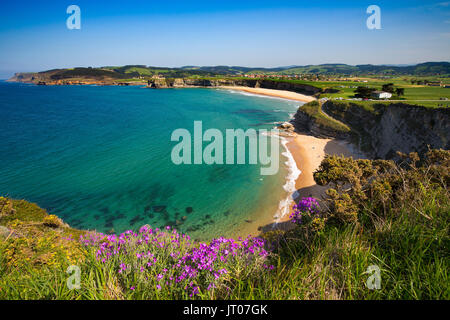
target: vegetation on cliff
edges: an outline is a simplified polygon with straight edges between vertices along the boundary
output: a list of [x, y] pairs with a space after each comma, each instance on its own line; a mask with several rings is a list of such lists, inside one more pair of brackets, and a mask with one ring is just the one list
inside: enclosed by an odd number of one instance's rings
[[312, 123], [323, 129], [328, 129], [337, 133], [338, 134], [346, 134], [350, 132], [350, 128], [345, 124], [339, 121], [338, 121], [324, 113], [322, 109], [322, 104], [318, 101], [313, 101], [304, 105], [299, 108], [299, 112], [303, 113], [309, 116], [308, 121], [312, 121]]
[[[130, 231], [119, 236], [74, 230], [35, 205], [22, 201], [0, 198], [0, 223], [3, 231], [0, 238], [0, 298], [7, 299], [230, 299], [449, 299], [448, 281], [449, 211], [450, 151], [431, 150], [421, 159], [417, 154], [401, 155], [403, 160], [397, 163], [385, 160], [356, 160], [340, 157], [327, 157], [314, 176], [319, 184], [330, 186], [327, 197], [318, 203], [313, 199], [304, 199], [296, 208], [295, 214], [297, 226], [289, 232], [274, 231], [264, 234], [262, 239], [239, 241], [221, 238], [207, 243], [198, 243], [172, 230], [153, 230], [147, 225], [137, 232]], [[381, 271], [381, 290], [371, 290], [366, 287], [368, 267], [377, 265]], [[80, 266], [80, 288], [71, 290], [66, 286], [69, 275], [65, 272], [70, 264]]]

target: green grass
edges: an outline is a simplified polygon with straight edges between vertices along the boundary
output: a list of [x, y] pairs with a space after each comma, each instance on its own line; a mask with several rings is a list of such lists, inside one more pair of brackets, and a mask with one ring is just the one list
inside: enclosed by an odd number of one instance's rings
[[[354, 94], [355, 88], [350, 88], [353, 86], [359, 86], [359, 85], [371, 87], [381, 90], [383, 84], [391, 82], [397, 87], [404, 88], [405, 90], [405, 95], [400, 97], [395, 96], [390, 100], [403, 100], [406, 104], [419, 105], [427, 107], [448, 107], [450, 100], [450, 89], [448, 88], [427, 86], [419, 86], [411, 85], [411, 83], [402, 79], [389, 79], [384, 81], [372, 80], [366, 83], [335, 82], [311, 82], [311, 84], [321, 88], [330, 88], [340, 91], [336, 93], [324, 93], [320, 96], [332, 99], [341, 98], [346, 99], [350, 99], [354, 98]], [[373, 103], [370, 101], [364, 101], [361, 103]], [[345, 86], [345, 88], [341, 88], [341, 86]], [[445, 98], [449, 100], [441, 100]], [[425, 101], [427, 100], [435, 100], [433, 101]], [[385, 101], [379, 101], [383, 103]]]
[[314, 101], [304, 105], [299, 108], [313, 118], [318, 125], [327, 128], [334, 130], [338, 132], [350, 132], [350, 128], [346, 125], [332, 118], [327, 115], [322, 111], [320, 103], [316, 101]]
[[446, 98], [450, 99], [450, 88], [437, 87], [425, 86], [420, 87], [414, 87], [405, 89], [405, 94], [404, 98], [407, 100], [438, 100], [441, 98]]
[[413, 101], [409, 100], [395, 101], [355, 101], [333, 101], [334, 104], [338, 103], [351, 104], [359, 106], [366, 110], [371, 112], [375, 110], [374, 106], [382, 104], [383, 105], [387, 105], [399, 103], [407, 105], [416, 106], [422, 106], [428, 108], [445, 108], [450, 105], [450, 101], [441, 101], [437, 102], [433, 101]]

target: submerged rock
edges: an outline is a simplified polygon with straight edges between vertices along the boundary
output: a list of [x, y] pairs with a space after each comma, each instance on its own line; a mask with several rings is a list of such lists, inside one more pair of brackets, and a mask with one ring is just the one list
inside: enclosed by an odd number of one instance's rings
[[105, 221], [109, 223], [114, 221], [115, 219], [116, 221], [116, 217], [114, 216], [109, 216], [107, 217], [106, 217]]
[[117, 219], [121, 219], [125, 218], [125, 215], [123, 213], [119, 213], [119, 215], [118, 213], [116, 217]]
[[105, 224], [105, 228], [113, 228], [113, 222], [111, 221], [107, 221]]
[[104, 207], [99, 210], [99, 211], [105, 214], [107, 214], [111, 211], [110, 210], [108, 207]]
[[191, 207], [186, 207], [186, 212], [188, 213], [192, 213], [193, 212], [193, 208]]
[[199, 225], [193, 225], [195, 226], [191, 226], [187, 228], [187, 231], [190, 232], [194, 232], [200, 229], [201, 226]]
[[295, 128], [293, 124], [289, 122], [285, 122], [281, 123], [278, 127], [280, 129], [288, 131], [295, 131]]
[[153, 211], [158, 213], [164, 211], [166, 208], [166, 206], [162, 205], [158, 206], [153, 206]]
[[138, 215], [139, 216], [137, 216], [130, 220], [130, 224], [133, 225], [134, 225], [139, 221], [143, 220], [144, 218]]

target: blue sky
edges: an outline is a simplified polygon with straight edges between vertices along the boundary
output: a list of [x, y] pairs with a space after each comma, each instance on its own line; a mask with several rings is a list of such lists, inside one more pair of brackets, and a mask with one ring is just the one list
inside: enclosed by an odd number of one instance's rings
[[[26, 71], [38, 71], [61, 67], [139, 64], [161, 66], [206, 65], [277, 66], [331, 63], [366, 64], [409, 64], [428, 61], [450, 61], [450, 1], [374, 1], [327, 1], [323, 0], [295, 1], [232, 1], [177, 1], [148, 0], [144, 1], [77, 1], [9, 1], [1, 0], [0, 5], [0, 78], [10, 76], [13, 72]], [[366, 8], [374, 3], [381, 8], [382, 30], [368, 30], [366, 26]], [[81, 9], [81, 30], [70, 30], [66, 28], [66, 7], [76, 3]]]

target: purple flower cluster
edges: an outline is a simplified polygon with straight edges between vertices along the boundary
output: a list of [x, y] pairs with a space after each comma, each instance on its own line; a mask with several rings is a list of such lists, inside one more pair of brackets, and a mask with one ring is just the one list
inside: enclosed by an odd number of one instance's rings
[[187, 236], [169, 228], [161, 230], [143, 226], [138, 232], [128, 231], [119, 235], [106, 235], [99, 233], [90, 233], [81, 237], [81, 242], [95, 254], [95, 259], [111, 269], [116, 270], [125, 287], [130, 288], [135, 291], [139, 288], [152, 288], [160, 290], [169, 287], [171, 292], [175, 290], [184, 290], [192, 297], [198, 294], [209, 290], [228, 289], [227, 284], [236, 272], [254, 274], [274, 269], [266, 264], [269, 253], [264, 248], [265, 244], [263, 239], [250, 237], [238, 240], [223, 238], [213, 239], [208, 243], [194, 242]]
[[305, 197], [307, 198], [302, 198], [297, 204], [293, 206], [293, 211], [290, 216], [290, 217], [294, 223], [301, 224], [302, 222], [302, 217], [305, 216], [311, 217], [319, 212], [319, 205], [316, 199], [311, 197]]

